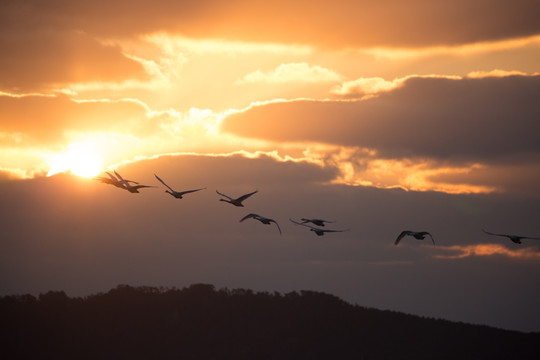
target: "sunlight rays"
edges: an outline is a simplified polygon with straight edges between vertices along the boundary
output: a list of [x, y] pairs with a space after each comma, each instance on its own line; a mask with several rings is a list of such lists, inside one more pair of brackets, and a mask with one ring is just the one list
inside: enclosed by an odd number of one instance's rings
[[46, 176], [51, 176], [63, 172], [70, 171], [72, 174], [83, 177], [92, 177], [97, 175], [102, 171], [104, 164], [102, 155], [99, 149], [99, 145], [94, 141], [89, 140], [82, 142], [74, 142], [69, 144], [63, 152], [51, 155], [49, 159], [50, 163], [50, 169]]

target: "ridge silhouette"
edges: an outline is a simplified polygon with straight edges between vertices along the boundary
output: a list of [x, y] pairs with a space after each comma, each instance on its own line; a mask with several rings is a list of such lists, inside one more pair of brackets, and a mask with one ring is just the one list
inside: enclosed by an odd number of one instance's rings
[[213, 285], [195, 284], [182, 289], [170, 288], [118, 286], [105, 293], [100, 293], [82, 298], [70, 298], [62, 291], [51, 291], [36, 297], [27, 294], [0, 297], [0, 314], [2, 321], [0, 336], [0, 357], [6, 359], [48, 358], [63, 359], [416, 359], [538, 359], [540, 354], [540, 333], [526, 333], [410, 315], [393, 311], [383, 311], [349, 304], [335, 296], [315, 291], [302, 291], [283, 294], [239, 289], [215, 289]]

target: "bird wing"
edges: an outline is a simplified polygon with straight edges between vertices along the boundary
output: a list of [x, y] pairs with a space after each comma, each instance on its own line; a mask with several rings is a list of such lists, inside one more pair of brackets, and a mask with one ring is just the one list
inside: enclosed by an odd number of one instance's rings
[[314, 225], [323, 226], [324, 228], [325, 224], [326, 223], [332, 223], [335, 221], [330, 221], [322, 219], [314, 218], [310, 219], [306, 218], [301, 218], [302, 222], [305, 223], [310, 222], [314, 224]]
[[245, 216], [241, 219], [240, 220], [239, 222], [243, 222], [245, 220], [249, 218], [255, 218], [259, 217], [259, 215], [252, 213], [249, 214]]
[[232, 201], [233, 199], [230, 197], [224, 194], [219, 192], [219, 191], [216, 190], [216, 193]]
[[402, 231], [395, 241], [394, 245], [398, 245], [401, 239], [405, 236], [410, 234], [412, 232], [408, 231]]
[[350, 229], [336, 230], [326, 229], [322, 230], [324, 229], [320, 229], [321, 231], [328, 232], [343, 232], [350, 231]]
[[114, 173], [119, 181], [121, 181], [125, 182], [125, 181], [119, 173], [115, 170], [114, 169]]
[[137, 182], [132, 180], [128, 180], [124, 179], [115, 171], [114, 170], [115, 175], [112, 174], [108, 172], [105, 173], [115, 182], [121, 184], [126, 184], [131, 183], [140, 184]]
[[149, 188], [154, 187], [156, 186], [142, 185], [138, 185], [132, 186], [134, 185], [129, 185], [129, 188], [136, 189], [145, 188]]
[[316, 219], [312, 219], [312, 221], [315, 221], [323, 223], [333, 223], [336, 221], [331, 221], [323, 219], [319, 219], [315, 218]]
[[422, 234], [427, 235], [430, 237], [434, 245], [435, 245], [434, 239], [430, 233], [428, 232], [422, 232]]
[[180, 193], [178, 194], [182, 195], [198, 191], [206, 189], [207, 188], [198, 188], [200, 189], [189, 190], [178, 192], [176, 193]]
[[248, 198], [254, 194], [258, 192], [258, 190], [254, 191], [254, 192], [243, 195], [236, 199], [236, 201], [237, 201], [241, 202]]
[[483, 229], [483, 232], [487, 234], [492, 235], [499, 236], [508, 237], [508, 235], [506, 234], [501, 234], [489, 232]]
[[176, 191], [174, 190], [169, 186], [160, 178], [155, 174], [154, 174], [157, 179], [158, 180], [165, 186], [174, 193]]
[[303, 223], [301, 223], [291, 219], [289, 219], [289, 220], [297, 225], [305, 226], [306, 227], [316, 230], [323, 230], [316, 227]]
[[97, 180], [104, 183], [107, 183], [111, 181], [111, 179], [105, 177], [97, 176], [92, 179]]
[[106, 172], [106, 173], [110, 178], [113, 182], [118, 183], [120, 183], [120, 179], [114, 175], [109, 172]]
[[270, 221], [276, 224], [277, 227], [281, 236], [282, 232], [280, 227], [278, 223], [276, 223], [278, 222], [272, 219], [267, 219]]

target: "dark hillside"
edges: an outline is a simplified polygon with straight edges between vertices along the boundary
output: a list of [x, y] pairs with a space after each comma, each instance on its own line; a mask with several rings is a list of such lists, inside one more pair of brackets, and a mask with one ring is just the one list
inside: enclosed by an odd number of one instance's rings
[[122, 285], [108, 292], [81, 298], [68, 298], [64, 292], [49, 292], [36, 298], [30, 295], [0, 297], [1, 332], [0, 337], [0, 359], [52, 358], [57, 359], [461, 359], [540, 359], [540, 333], [528, 334], [460, 323], [425, 318], [393, 312], [365, 308], [348, 304], [336, 297], [323, 293], [304, 291], [285, 294], [273, 293], [259, 293], [241, 289], [216, 289], [212, 286], [200, 284], [181, 289], [161, 289], [150, 287], [133, 287]]

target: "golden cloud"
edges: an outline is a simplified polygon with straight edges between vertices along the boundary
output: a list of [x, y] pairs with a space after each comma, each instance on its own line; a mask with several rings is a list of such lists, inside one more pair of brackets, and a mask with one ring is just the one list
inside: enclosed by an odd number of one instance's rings
[[446, 255], [435, 255], [435, 258], [444, 259], [459, 259], [476, 256], [493, 256], [498, 255], [518, 259], [540, 259], [540, 251], [535, 248], [511, 249], [499, 244], [477, 244], [475, 245], [458, 245], [443, 247], [438, 247], [439, 250], [445, 251], [451, 253]]
[[432, 79], [449, 79], [458, 80], [462, 77], [455, 75], [442, 75], [432, 74], [430, 75], [411, 75], [391, 80], [386, 80], [380, 77], [362, 78], [350, 81], [346, 81], [332, 89], [331, 92], [334, 94], [347, 97], [366, 95], [375, 95], [379, 93], [391, 91], [403, 86], [407, 80], [415, 78]]
[[241, 79], [237, 80], [236, 84], [257, 83], [278, 83], [301, 82], [317, 83], [322, 82], [336, 82], [341, 80], [342, 76], [332, 70], [318, 66], [312, 66], [304, 62], [302, 63], [294, 63], [282, 64], [272, 71], [267, 72], [263, 72], [259, 70], [246, 75]]
[[540, 35], [531, 35], [533, 36], [522, 37], [506, 40], [500, 40], [480, 42], [468, 43], [459, 45], [447, 46], [432, 46], [417, 48], [383, 47], [376, 47], [357, 50], [361, 53], [369, 55], [379, 59], [408, 60], [415, 59], [438, 56], [465, 56], [476, 55], [495, 52], [512, 50], [520, 48], [531, 47], [536, 47], [540, 46]]

